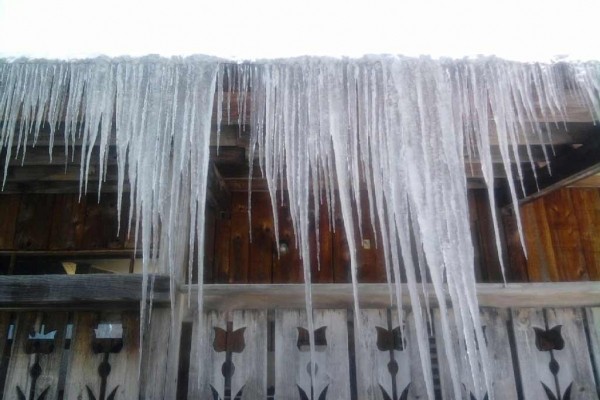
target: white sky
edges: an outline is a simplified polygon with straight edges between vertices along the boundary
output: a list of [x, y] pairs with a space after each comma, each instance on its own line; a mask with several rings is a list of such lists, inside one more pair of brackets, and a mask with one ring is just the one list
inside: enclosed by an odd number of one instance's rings
[[598, 20], [600, 0], [455, 0], [443, 1], [423, 0], [367, 0], [363, 2], [315, 0], [296, 1], [254, 0], [201, 1], [155, 0], [0, 0], [0, 57], [82, 58], [100, 55], [116, 56], [123, 55], [140, 56], [149, 54], [174, 55], [205, 54], [237, 59], [277, 58], [303, 55], [360, 56], [366, 54], [393, 54], [462, 57], [483, 54], [524, 61], [545, 60], [567, 56], [571, 59], [600, 59], [600, 41], [598, 37]]

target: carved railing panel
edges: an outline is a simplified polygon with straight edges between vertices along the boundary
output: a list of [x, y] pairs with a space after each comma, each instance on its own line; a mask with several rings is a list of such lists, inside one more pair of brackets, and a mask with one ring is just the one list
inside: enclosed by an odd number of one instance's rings
[[301, 310], [276, 310], [275, 317], [275, 399], [303, 399], [313, 400], [350, 399], [349, 357], [348, 350], [348, 327], [346, 310], [314, 310], [315, 344], [315, 380], [311, 386], [310, 345], [307, 324], [306, 312]]
[[4, 398], [8, 399], [29, 400], [48, 400], [57, 398], [59, 390], [59, 373], [63, 354], [65, 335], [65, 328], [67, 324], [67, 313], [56, 313], [49, 315], [38, 312], [27, 312], [18, 314], [14, 327], [13, 335], [14, 339], [4, 389]]
[[[305, 311], [301, 309], [207, 311], [201, 316], [188, 314], [195, 319], [183, 330], [191, 335], [180, 348], [181, 326], [175, 324], [175, 331], [171, 331], [171, 310], [154, 309], [150, 325], [146, 328], [141, 376], [139, 382], [139, 319], [137, 311], [117, 312], [40, 312], [34, 311], [0, 312], [0, 347], [4, 356], [0, 366], [0, 381], [3, 385], [2, 398], [22, 400], [79, 399], [83, 400], [168, 399], [180, 398], [216, 400], [282, 399], [315, 400], [339, 399], [370, 400], [403, 400], [427, 398], [417, 347], [414, 319], [409, 310], [401, 326], [396, 310], [384, 308], [363, 309], [359, 315], [361, 330], [355, 317], [345, 309], [314, 309], [315, 335], [315, 380], [311, 381], [309, 336]], [[491, 389], [496, 399], [559, 400], [598, 400], [600, 350], [600, 308], [482, 308], [481, 318], [490, 364]], [[434, 387], [442, 399], [453, 399], [453, 393], [441, 334], [439, 310], [432, 309], [433, 328], [429, 338]], [[461, 372], [461, 365], [467, 361], [459, 358], [457, 371], [461, 381], [462, 397], [471, 400], [485, 400], [487, 393], [476, 393], [470, 375]], [[187, 351], [189, 363], [177, 364], [177, 356]], [[178, 373], [185, 385], [177, 387]], [[454, 348], [465, 345], [458, 338]], [[456, 330], [454, 322], [450, 317], [451, 329]]]
[[205, 313], [202, 324], [196, 316], [192, 332], [192, 353], [190, 365], [188, 398], [197, 398], [217, 400], [242, 399], [257, 399], [266, 398], [267, 388], [267, 311], [246, 310], [228, 313], [222, 312], [211, 312]]
[[590, 347], [587, 342], [582, 311], [581, 309], [522, 309], [513, 311], [514, 332], [524, 398], [535, 400], [553, 400], [598, 399], [598, 393], [595, 387], [590, 354]]
[[425, 398], [427, 394], [422, 373], [420, 369], [418, 346], [416, 342], [414, 320], [412, 313], [406, 314], [402, 327], [398, 321], [398, 314], [395, 310], [377, 309], [361, 310], [361, 321], [362, 331], [355, 330], [355, 346], [357, 390], [357, 398], [372, 400], [405, 399]]
[[139, 345], [139, 320], [136, 312], [121, 313], [103, 318], [100, 314], [77, 312], [74, 319], [73, 337], [70, 352], [71, 356], [66, 376], [65, 399], [112, 400], [134, 399], [138, 397]]

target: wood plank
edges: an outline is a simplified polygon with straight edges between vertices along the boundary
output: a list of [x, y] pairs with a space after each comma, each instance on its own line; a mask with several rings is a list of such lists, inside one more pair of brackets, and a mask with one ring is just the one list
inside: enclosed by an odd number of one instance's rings
[[336, 202], [336, 208], [334, 212], [335, 224], [333, 235], [333, 258], [334, 278], [334, 282], [339, 283], [346, 283], [351, 282], [351, 268], [350, 253], [340, 207], [338, 199]]
[[19, 249], [32, 250], [47, 249], [48, 245], [52, 218], [51, 217], [54, 201], [54, 195], [23, 195], [21, 198], [21, 203], [17, 220], [17, 228], [15, 238], [15, 247]]
[[491, 378], [492, 390], [496, 399], [509, 398], [517, 398], [513, 361], [510, 349], [509, 335], [507, 325], [509, 318], [510, 312], [506, 309], [482, 308], [480, 315], [486, 341], [491, 370]]
[[[298, 310], [277, 310], [275, 317], [275, 395], [277, 399], [286, 399], [299, 398], [301, 389], [311, 399], [310, 356], [308, 342], [301, 342], [299, 347], [300, 328], [307, 329], [306, 312]], [[328, 398], [337, 399], [350, 399], [347, 319], [346, 310], [314, 310], [314, 319], [315, 329], [325, 328], [325, 342], [316, 341], [317, 349], [315, 353], [315, 379], [313, 386], [314, 398], [319, 398], [326, 389]]]
[[[0, 276], [0, 308], [11, 309], [37, 308], [48, 309], [54, 307], [61, 307], [81, 309], [121, 307], [138, 308], [141, 300], [142, 275], [103, 275], [94, 274], [92, 275], [48, 275], [26, 276]], [[169, 278], [165, 276], [157, 276], [154, 285], [154, 294], [153, 305], [158, 306], [169, 302]]]
[[573, 204], [567, 189], [563, 189], [554, 192], [544, 197], [544, 201], [552, 242], [561, 276], [562, 280], [572, 281], [588, 279], [586, 266], [581, 246], [581, 242], [577, 220], [575, 216]]
[[[219, 345], [216, 349], [222, 349], [226, 344], [226, 336], [214, 328], [227, 329], [227, 319], [225, 314], [221, 312], [211, 311], [201, 315], [195, 314], [192, 332], [192, 341], [189, 371], [188, 399], [213, 399], [213, 391], [218, 392], [219, 398], [224, 399], [225, 383], [225, 378], [222, 373], [222, 367], [226, 360], [226, 351], [215, 351], [215, 344]], [[221, 333], [217, 337], [217, 332]]]
[[292, 223], [290, 212], [287, 201], [287, 195], [285, 195], [284, 202], [278, 206], [279, 235], [280, 245], [285, 244], [287, 247], [287, 252], [280, 252], [274, 256], [273, 273], [273, 283], [299, 283], [304, 282], [302, 265], [299, 251], [296, 245], [296, 238]]
[[392, 394], [392, 377], [390, 373], [387, 369], [387, 365], [391, 360], [392, 355], [396, 356], [394, 351], [379, 350], [377, 344], [377, 328], [388, 330], [388, 318], [386, 309], [369, 309], [360, 311], [360, 320], [362, 328], [362, 332], [355, 332], [355, 346], [357, 389], [357, 396], [362, 399], [369, 400], [383, 400], [382, 389]]
[[526, 204], [521, 207], [521, 212], [523, 223], [524, 234], [526, 243], [528, 256], [527, 261], [528, 274], [530, 281], [535, 282], [560, 281], [560, 277], [554, 251], [543, 198]]
[[229, 277], [229, 283], [244, 283], [248, 282], [249, 255], [249, 223], [247, 205], [247, 196], [245, 193], [237, 192], [232, 194], [231, 232], [230, 253], [230, 269], [231, 273]]
[[557, 375], [560, 392], [563, 395], [572, 382], [572, 387], [571, 391], [573, 399], [597, 400], [598, 398], [594, 381], [594, 377], [584, 325], [582, 309], [547, 309], [546, 312], [548, 329], [558, 326], [562, 326], [561, 333], [564, 343], [564, 349], [553, 351], [553, 354], [560, 368]]
[[0, 249], [13, 249], [15, 246], [14, 241], [17, 223], [17, 217], [19, 213], [20, 199], [20, 195], [14, 195], [2, 194], [0, 197]]
[[534, 210], [536, 223], [538, 227], [538, 231], [534, 233], [538, 236], [541, 243], [542, 251], [540, 255], [543, 269], [543, 274], [551, 281], [563, 281], [561, 270], [557, 262], [556, 250], [553, 245], [551, 231], [549, 224], [546, 208], [546, 202], [542, 197], [539, 200], [534, 202]]
[[[17, 398], [19, 391], [28, 398], [32, 392], [36, 398], [46, 392], [46, 399], [56, 399], [59, 394], [59, 378], [61, 361], [63, 354], [65, 335], [65, 330], [67, 322], [67, 313], [56, 313], [44, 315], [38, 312], [19, 313], [16, 323], [13, 343], [4, 390], [4, 398]], [[54, 338], [47, 341], [37, 341], [43, 344], [39, 353], [34, 353], [34, 342], [30, 340], [30, 334], [34, 333], [47, 334], [56, 330]], [[39, 376], [34, 378], [33, 373], [34, 369], [39, 369]]]
[[492, 217], [489, 205], [489, 201], [487, 191], [483, 190], [472, 190], [473, 196], [475, 197], [474, 206], [476, 210], [477, 218], [477, 234], [479, 237], [481, 264], [483, 278], [485, 282], [503, 282], [502, 274], [497, 251]]
[[249, 260], [248, 281], [254, 283], [271, 283], [272, 271], [275, 248], [275, 242], [273, 222], [270, 197], [268, 193], [260, 192], [258, 193], [252, 193], [251, 204], [251, 224], [252, 236], [249, 248]]
[[[450, 345], [457, 363], [456, 370], [462, 392], [461, 398], [468, 399], [484, 399], [487, 393], [484, 381], [475, 382], [474, 377], [471, 373], [469, 367], [470, 361], [467, 355], [463, 332], [458, 330], [453, 313], [448, 316], [449, 325], [452, 343], [444, 342], [440, 310], [436, 308], [433, 312], [433, 319], [435, 330], [436, 345], [438, 362], [440, 374], [441, 393], [443, 399], [450, 399], [454, 398], [454, 392], [452, 378], [452, 372], [454, 367], [449, 363], [446, 348]], [[505, 362], [501, 362], [497, 364], [490, 362], [490, 372], [492, 376], [490, 380], [494, 394], [499, 393], [502, 395], [497, 398], [516, 398], [513, 379], [513, 387], [506, 392], [501, 392], [507, 385], [500, 381], [500, 387], [496, 388], [494, 384], [494, 377], [507, 372], [502, 372], [496, 373], [496, 367], [503, 367]], [[475, 367], [482, 378], [482, 366], [479, 360], [475, 360]], [[510, 352], [507, 352], [506, 346], [502, 351], [510, 358]], [[482, 327], [485, 327], [486, 320], [482, 318]], [[502, 336], [507, 337], [506, 332]]]
[[600, 136], [597, 131], [599, 127], [589, 127], [589, 135], [584, 141], [580, 142], [581, 146], [575, 147], [571, 151], [562, 153], [556, 157], [551, 157], [550, 162], [551, 174], [548, 165], [542, 168], [537, 170], [537, 183], [531, 173], [526, 176], [524, 184], [526, 188], [527, 196], [522, 197], [521, 202], [529, 201], [544, 196], [584, 178], [597, 174], [600, 170]]
[[109, 384], [108, 388], [118, 386], [116, 399], [134, 399], [139, 398], [139, 380], [140, 356], [139, 352], [140, 346], [140, 323], [139, 312], [133, 311], [125, 311], [121, 313], [120, 318], [123, 328], [123, 349], [119, 352], [115, 354], [111, 354], [109, 360], [111, 367], [111, 371], [109, 377]]
[[362, 195], [362, 239], [358, 233], [356, 239], [357, 248], [358, 270], [358, 281], [366, 283], [386, 283], [385, 261], [383, 257], [382, 249], [378, 248], [376, 244], [381, 243], [381, 238], [377, 239], [376, 234], [373, 228], [369, 213], [367, 194], [363, 192]]
[[231, 220], [228, 218], [221, 218], [216, 221], [215, 244], [215, 279], [216, 283], [229, 283], [231, 274], [230, 268], [231, 266], [230, 259], [230, 240]]
[[[521, 307], [579, 307], [600, 305], [600, 286], [595, 282], [572, 282], [570, 283], [512, 283], [505, 286], [501, 284], [476, 284], [476, 291], [480, 306], [498, 308]], [[305, 308], [304, 284], [218, 285], [206, 285], [204, 289], [204, 307], [208, 309], [225, 310], [248, 309]], [[353, 304], [352, 284], [312, 284], [313, 303], [315, 308], [352, 308]], [[361, 308], [387, 308], [389, 304], [388, 284], [358, 284], [358, 291]], [[425, 285], [425, 289], [429, 295], [428, 300], [433, 307], [438, 303], [431, 285]], [[403, 285], [402, 304], [410, 305], [407, 286]], [[187, 293], [188, 285], [182, 285], [179, 290], [183, 293]], [[192, 286], [192, 297], [196, 294], [196, 288]], [[196, 307], [193, 301], [190, 307]]]
[[235, 367], [235, 371], [231, 379], [231, 390], [232, 396], [242, 391], [241, 400], [265, 399], [267, 394], [267, 311], [247, 310], [245, 311], [236, 311], [232, 313], [233, 328], [234, 332], [240, 329], [244, 328], [243, 337], [245, 346], [241, 352], [236, 352], [232, 354], [232, 361]]
[[[101, 248], [118, 249], [124, 248], [124, 232], [118, 233], [117, 195], [113, 194], [104, 194], [98, 203], [98, 195], [90, 195], [86, 196], [86, 213], [83, 238], [82, 243], [82, 247], [86, 249], [97, 249]], [[127, 221], [126, 216], [123, 221]]]
[[55, 196], [54, 209], [52, 215], [52, 220], [49, 244], [49, 249], [54, 250], [69, 250], [81, 248], [84, 231], [85, 215], [85, 197], [80, 203], [78, 195], [68, 194], [60, 194]]
[[589, 346], [589, 350], [594, 368], [596, 383], [596, 391], [600, 394], [600, 307], [595, 307], [585, 309], [589, 332], [589, 337], [590, 341]]
[[140, 394], [141, 398], [153, 399], [154, 398], [159, 399], [170, 398], [165, 396], [165, 391], [169, 382], [173, 378], [168, 375], [167, 368], [169, 364], [168, 360], [171, 353], [176, 352], [171, 342], [172, 338], [171, 313], [171, 308], [153, 309], [150, 325], [145, 331], [142, 355], [142, 369], [140, 379]]
[[536, 337], [534, 328], [545, 330], [546, 326], [544, 319], [543, 311], [538, 309], [523, 308], [512, 311], [513, 329], [519, 366], [521, 384], [523, 391], [523, 397], [528, 400], [549, 400], [543, 388], [542, 383], [550, 388], [554, 387], [554, 378], [548, 367], [550, 360], [549, 353], [540, 351], [536, 348]]
[[574, 208], [574, 212], [577, 220], [581, 239], [581, 244], [586, 264], [589, 278], [593, 280], [600, 280], [600, 189], [596, 188], [592, 189], [569, 189]]
[[399, 325], [397, 312], [384, 309], [361, 310], [361, 322], [362, 332], [356, 332], [355, 339], [357, 390], [357, 397], [361, 399], [378, 400], [383, 399], [383, 391], [392, 398], [399, 398], [405, 390], [409, 399], [427, 398], [427, 393], [419, 359], [419, 353], [416, 342], [414, 319], [411, 313], [408, 317], [402, 332]]
[[[312, 281], [315, 283], [334, 283], [332, 236], [332, 232], [330, 228], [329, 217], [326, 205], [322, 204], [319, 208], [319, 224], [318, 239], [316, 229], [311, 229], [310, 233], [311, 247], [311, 255]], [[317, 249], [317, 239], [319, 242], [319, 249]], [[315, 223], [311, 221], [312, 227]]]
[[[205, 231], [204, 254], [204, 283], [216, 283], [215, 258], [215, 238], [217, 219], [217, 212], [213, 207], [207, 206], [205, 214], [205, 218], [204, 227]], [[192, 281], [197, 283], [197, 276], [198, 266], [195, 253], [194, 255], [195, 259], [194, 277], [193, 275]]]
[[503, 211], [502, 216], [502, 221], [506, 243], [507, 253], [507, 261], [506, 268], [507, 280], [511, 281], [524, 282], [530, 281], [527, 269], [527, 260], [521, 246], [520, 240], [517, 228], [516, 220], [514, 214]]
[[[66, 377], [65, 396], [67, 400], [87, 397], [90, 390], [96, 398], [100, 398], [104, 387], [106, 397], [115, 390], [116, 399], [138, 398], [139, 338], [139, 323], [137, 314], [125, 313], [119, 316], [109, 316], [103, 317], [95, 313], [79, 313], [75, 314], [73, 337], [71, 342], [70, 359]], [[116, 330], [121, 323], [122, 331], [122, 348], [116, 353], [117, 349], [111, 346], [109, 352], [93, 352], [92, 343], [96, 335], [95, 331], [99, 323], [114, 324]], [[107, 361], [111, 367], [104, 381], [100, 374], [100, 365]]]

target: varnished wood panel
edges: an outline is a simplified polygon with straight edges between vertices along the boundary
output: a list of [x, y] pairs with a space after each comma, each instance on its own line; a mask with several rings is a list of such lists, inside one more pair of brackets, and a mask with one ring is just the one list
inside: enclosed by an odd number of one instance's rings
[[241, 192], [237, 192], [232, 195], [231, 231], [230, 246], [230, 266], [229, 283], [241, 283], [248, 282], [249, 252], [249, 221], [247, 205], [248, 198], [246, 193]]
[[284, 197], [284, 203], [279, 205], [278, 209], [279, 233], [280, 245], [287, 244], [287, 252], [279, 252], [279, 254], [275, 254], [273, 268], [273, 283], [300, 283], [304, 281], [299, 251], [296, 245], [296, 239], [292, 224], [289, 208], [285, 202], [287, 201]]
[[85, 197], [80, 201], [78, 195], [70, 194], [61, 194], [55, 196], [54, 207], [52, 217], [52, 225], [49, 243], [49, 249], [54, 250], [72, 250], [81, 248], [84, 234], [85, 212]]
[[271, 202], [269, 194], [265, 192], [257, 192], [252, 194], [251, 203], [251, 230], [252, 234], [251, 241], [249, 248], [249, 258], [248, 281], [255, 283], [269, 283], [272, 279], [271, 275], [272, 271], [275, 248], [275, 241], [273, 223], [273, 219], [271, 209]]
[[0, 195], [0, 250], [14, 249], [14, 241], [18, 214], [20, 203], [20, 195]]
[[581, 241], [581, 247], [583, 251], [588, 273], [590, 279], [595, 280], [600, 280], [600, 189], [596, 188], [590, 189], [581, 188], [583, 189], [573, 189], [569, 190], [573, 204], [574, 210], [578, 225]]
[[559, 190], [544, 197], [544, 201], [549, 228], [558, 266], [562, 280], [570, 281], [579, 280], [586, 280], [589, 278], [585, 264], [578, 225], [570, 195], [568, 190]]
[[87, 249], [97, 249], [101, 248], [116, 249], [120, 249], [124, 248], [124, 236], [125, 226], [118, 235], [118, 220], [117, 203], [116, 194], [104, 194], [99, 203], [96, 194], [86, 196], [86, 213], [82, 248]]
[[216, 221], [215, 236], [215, 283], [229, 283], [229, 278], [231, 274], [230, 267], [230, 246], [231, 220], [228, 218], [222, 218]]
[[17, 226], [15, 238], [15, 247], [24, 250], [34, 250], [47, 249], [48, 247], [52, 217], [52, 212], [55, 198], [51, 195], [22, 195], [17, 220]]

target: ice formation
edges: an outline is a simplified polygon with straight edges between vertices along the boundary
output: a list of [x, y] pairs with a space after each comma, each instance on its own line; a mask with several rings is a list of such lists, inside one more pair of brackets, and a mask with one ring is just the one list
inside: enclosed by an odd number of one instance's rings
[[[480, 399], [490, 386], [486, 349], [478, 313], [468, 212], [465, 159], [478, 156], [489, 191], [496, 235], [499, 240], [493, 192], [494, 181], [490, 140], [498, 142], [513, 201], [518, 198], [511, 161], [516, 160], [519, 166], [518, 139], [532, 132], [543, 142], [546, 138], [539, 121], [564, 121], [567, 90], [578, 97], [597, 121], [600, 116], [600, 66], [596, 63], [562, 64], [522, 64], [491, 58], [467, 60], [440, 60], [386, 56], [349, 60], [317, 58], [303, 58], [236, 64], [203, 57], [184, 58], [100, 59], [68, 62], [27, 60], [0, 63], [0, 144], [6, 152], [4, 180], [10, 157], [25, 157], [27, 146], [35, 143], [42, 125], [49, 124], [52, 138], [64, 122], [65, 153], [81, 158], [81, 189], [85, 193], [93, 147], [99, 147], [100, 175], [105, 177], [107, 148], [113, 134], [118, 154], [119, 212], [126, 176], [130, 185], [129, 229], [133, 223], [142, 244], [144, 284], [152, 271], [171, 275], [172, 294], [186, 272], [191, 274], [191, 259], [200, 260], [198, 303], [202, 313], [203, 220], [213, 103], [216, 98], [217, 132], [222, 118], [230, 118], [228, 90], [238, 91], [239, 125], [249, 126], [251, 163], [256, 153], [275, 208], [278, 190], [288, 189], [290, 211], [303, 262], [305, 282], [310, 282], [309, 229], [312, 209], [327, 207], [331, 211], [338, 196], [350, 252], [355, 311], [358, 311], [356, 246], [362, 231], [360, 212], [364, 203], [381, 238], [391, 296], [400, 304], [401, 278], [406, 280], [418, 335], [418, 344], [429, 398], [433, 398], [426, 316], [430, 305], [422, 300], [423, 277], [428, 276], [440, 305], [444, 341], [453, 344], [448, 318], [452, 317], [466, 346], [444, 346], [452, 375], [454, 398], [462, 398], [456, 359], [468, 360], [476, 397]], [[309, 333], [313, 333], [310, 283], [306, 287]], [[81, 142], [82, 154], [72, 154], [75, 141]], [[444, 302], [446, 290], [451, 298], [451, 308]], [[402, 321], [402, 307], [396, 308]]]

